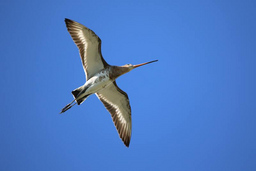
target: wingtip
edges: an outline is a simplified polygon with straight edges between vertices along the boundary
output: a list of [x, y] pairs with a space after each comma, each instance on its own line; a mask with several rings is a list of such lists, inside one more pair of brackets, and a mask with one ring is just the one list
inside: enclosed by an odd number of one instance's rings
[[64, 20], [66, 24], [69, 23], [75, 22], [73, 20], [66, 18], [64, 19], [66, 20]]
[[123, 142], [126, 147], [129, 148], [130, 142], [130, 138], [126, 139], [122, 139]]
[[129, 148], [129, 144], [130, 142], [126, 143], [124, 143], [127, 148]]

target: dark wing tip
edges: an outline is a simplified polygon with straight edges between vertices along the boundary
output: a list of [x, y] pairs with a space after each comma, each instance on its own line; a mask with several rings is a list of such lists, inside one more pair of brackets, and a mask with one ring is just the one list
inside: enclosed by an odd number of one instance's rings
[[65, 18], [66, 27], [67, 26], [71, 24], [75, 23], [75, 21]]
[[65, 18], [65, 22], [67, 23], [68, 22], [73, 22], [73, 21], [67, 18]]
[[128, 140], [124, 141], [126, 140], [123, 140], [124, 143], [127, 148], [129, 148], [130, 140], [129, 138]]
[[[121, 127], [120, 122], [114, 119], [113, 120], [115, 125], [120, 138], [123, 142], [126, 147], [129, 147], [131, 137], [130, 132], [130, 130], [128, 130], [122, 125]], [[124, 130], [126, 129], [126, 131]]]

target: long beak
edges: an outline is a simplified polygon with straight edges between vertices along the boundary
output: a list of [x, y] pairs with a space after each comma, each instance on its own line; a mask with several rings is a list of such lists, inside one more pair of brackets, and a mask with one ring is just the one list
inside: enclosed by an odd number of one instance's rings
[[148, 62], [136, 65], [133, 65], [134, 69], [135, 68], [151, 63], [156, 62], [159, 60], [154, 60], [149, 62]]

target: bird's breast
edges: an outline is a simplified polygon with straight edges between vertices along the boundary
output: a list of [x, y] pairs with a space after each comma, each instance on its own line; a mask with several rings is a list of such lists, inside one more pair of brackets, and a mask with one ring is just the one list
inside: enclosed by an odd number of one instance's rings
[[109, 76], [109, 71], [105, 70], [102, 71], [94, 76], [96, 77], [96, 78], [94, 82], [96, 83], [108, 81], [110, 79]]

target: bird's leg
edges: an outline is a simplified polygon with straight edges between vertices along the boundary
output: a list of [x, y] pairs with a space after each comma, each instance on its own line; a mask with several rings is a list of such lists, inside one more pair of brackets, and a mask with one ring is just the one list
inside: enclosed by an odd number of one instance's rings
[[[75, 105], [75, 104], [78, 104], [75, 101], [75, 99], [64, 107], [61, 111], [60, 114], [63, 113]], [[75, 102], [75, 103], [74, 102]]]

